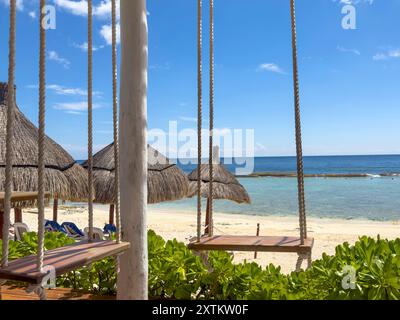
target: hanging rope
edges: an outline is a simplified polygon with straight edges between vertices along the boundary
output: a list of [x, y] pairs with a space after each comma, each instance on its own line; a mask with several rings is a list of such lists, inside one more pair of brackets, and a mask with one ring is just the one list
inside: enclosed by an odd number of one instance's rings
[[44, 184], [45, 164], [44, 160], [45, 148], [45, 94], [46, 84], [45, 80], [46, 44], [46, 31], [42, 25], [45, 15], [42, 10], [46, 4], [46, 0], [40, 0], [40, 17], [39, 21], [40, 37], [40, 50], [39, 73], [39, 128], [38, 151], [38, 244], [37, 267], [38, 271], [43, 270], [44, 248], [44, 237], [45, 203], [44, 196], [45, 198], [45, 188]]
[[116, 25], [116, 4], [115, 0], [111, 0], [112, 10], [112, 68], [113, 102], [113, 123], [114, 145], [115, 176], [114, 183], [115, 192], [114, 196], [115, 196], [114, 202], [116, 215], [117, 243], [120, 243], [121, 239], [120, 213], [119, 190], [119, 150], [118, 127], [118, 117], [117, 76], [117, 52]]
[[9, 42], [9, 57], [8, 80], [8, 107], [7, 111], [6, 146], [6, 157], [5, 180], [5, 190], [4, 213], [4, 217], [2, 235], [3, 235], [2, 248], [2, 258], [1, 265], [3, 269], [8, 266], [9, 242], [10, 215], [11, 209], [12, 185], [12, 174], [13, 154], [12, 150], [13, 140], [13, 129], [15, 109], [15, 93], [14, 89], [15, 67], [15, 54], [16, 32], [16, 0], [10, 0], [10, 11]]
[[209, 102], [210, 104], [210, 110], [209, 133], [209, 173], [210, 177], [209, 186], [209, 223], [209, 236], [213, 236], [213, 172], [213, 141], [214, 119], [214, 0], [210, 0], [210, 94]]
[[202, 0], [198, 0], [198, 84], [197, 82], [198, 90], [198, 152], [198, 165], [197, 188], [197, 241], [199, 242], [201, 239], [201, 222], [202, 214], [201, 191], [201, 171], [202, 149]]
[[88, 0], [88, 189], [89, 187], [88, 194], [89, 227], [89, 241], [93, 241], [93, 127], [92, 129], [93, 123], [92, 96], [92, 55], [93, 51], [92, 42], [92, 0]]
[[291, 0], [291, 9], [292, 31], [292, 41], [293, 63], [294, 94], [295, 106], [295, 114], [296, 136], [297, 167], [298, 191], [299, 212], [300, 232], [301, 244], [304, 244], [304, 240], [307, 236], [306, 216], [305, 209], [304, 182], [303, 157], [302, 147], [301, 124], [300, 104], [299, 85], [298, 72], [297, 49], [296, 19], [295, 10], [295, 0]]

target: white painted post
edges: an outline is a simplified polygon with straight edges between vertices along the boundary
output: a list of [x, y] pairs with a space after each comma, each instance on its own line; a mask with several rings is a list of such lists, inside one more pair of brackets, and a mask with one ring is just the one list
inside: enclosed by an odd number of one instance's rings
[[122, 240], [131, 243], [130, 249], [120, 257], [120, 271], [118, 275], [118, 291], [117, 298], [121, 300], [148, 300], [148, 263], [147, 240], [147, 103], [148, 39], [146, 0], [121, 0], [121, 53], [120, 106], [120, 170], [121, 174], [120, 185], [120, 196], [122, 235]]

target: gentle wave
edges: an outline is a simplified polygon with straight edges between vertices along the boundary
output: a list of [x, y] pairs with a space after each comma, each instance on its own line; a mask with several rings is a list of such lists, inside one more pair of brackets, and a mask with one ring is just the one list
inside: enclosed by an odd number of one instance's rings
[[[304, 174], [304, 178], [319, 178], [317, 177], [326, 178], [361, 178], [365, 177], [366, 178], [395, 177], [400, 177], [400, 173], [382, 173], [378, 174], [362, 173], [341, 173], [337, 174], [331, 173], [329, 174]], [[239, 177], [251, 177], [255, 178], [260, 177], [297, 177], [297, 173], [293, 172], [256, 172], [246, 176], [236, 176]]]

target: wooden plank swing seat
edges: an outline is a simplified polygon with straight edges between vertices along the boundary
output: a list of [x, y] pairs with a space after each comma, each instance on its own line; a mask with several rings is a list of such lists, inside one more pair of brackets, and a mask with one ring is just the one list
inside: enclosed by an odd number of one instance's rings
[[[303, 261], [307, 260], [309, 268], [311, 266], [312, 250], [315, 239], [307, 237], [306, 211], [305, 200], [303, 158], [301, 130], [300, 96], [298, 70], [296, 26], [295, 5], [295, 0], [290, 1], [291, 20], [294, 93], [296, 158], [297, 162], [297, 179], [300, 233], [300, 237], [276, 236], [258, 236], [259, 229], [256, 236], [226, 235], [213, 235], [213, 199], [227, 199], [242, 203], [242, 199], [221, 195], [215, 196], [213, 187], [214, 179], [214, 166], [219, 164], [219, 157], [218, 152], [214, 155], [213, 135], [214, 125], [214, 2], [210, 1], [209, 37], [210, 45], [210, 72], [209, 81], [210, 85], [209, 114], [209, 155], [208, 174], [203, 177], [201, 173], [202, 161], [202, 150], [201, 146], [202, 136], [202, 62], [202, 2], [198, 1], [198, 70], [198, 126], [197, 130], [198, 140], [197, 196], [197, 238], [188, 244], [188, 248], [192, 250], [202, 257], [204, 263], [210, 268], [207, 258], [207, 251], [238, 251], [265, 252], [277, 252], [298, 253], [298, 259], [296, 265], [296, 271], [300, 270]], [[202, 203], [200, 199], [203, 195], [202, 184], [207, 184], [208, 191], [207, 198], [206, 224], [205, 235], [201, 236]], [[222, 182], [220, 174], [215, 182]], [[241, 184], [236, 181], [236, 186]]]
[[[71, 245], [46, 251], [44, 255], [43, 265], [54, 268], [55, 276], [59, 276], [74, 270], [91, 264], [108, 257], [117, 256], [121, 254], [130, 247], [130, 243], [117, 243], [113, 241], [96, 241], [90, 242], [86, 240]], [[31, 255], [16, 260], [10, 261], [7, 267], [0, 269], [0, 284], [6, 281], [19, 281], [34, 285], [41, 287], [43, 281], [48, 274], [48, 271], [44, 272], [38, 270], [37, 265], [37, 255]], [[38, 197], [38, 192], [12, 192], [11, 204], [26, 201], [35, 201]], [[4, 191], [0, 195], [0, 205], [4, 205]], [[45, 198], [49, 198], [51, 193], [45, 192]]]
[[265, 252], [288, 253], [297, 253], [298, 257], [295, 268], [296, 271], [300, 271], [303, 261], [307, 260], [307, 268], [311, 268], [312, 256], [312, 251], [314, 243], [314, 238], [304, 238], [304, 244], [301, 244], [301, 237], [277, 236], [253, 236], [231, 235], [216, 235], [214, 236], [204, 236], [200, 238], [200, 241], [194, 241], [188, 244], [188, 248], [199, 255], [210, 271], [213, 271], [208, 261], [208, 251], [219, 251], [242, 252]]
[[314, 239], [312, 238], [306, 238], [303, 245], [301, 245], [300, 237], [274, 236], [254, 236], [216, 235], [211, 237], [202, 237], [199, 242], [195, 241], [188, 245], [189, 249], [197, 251], [246, 251], [255, 252], [253, 251], [262, 252], [282, 252], [306, 254], [310, 254], [312, 250]]
[[[83, 241], [68, 246], [46, 251], [44, 257], [44, 266], [49, 266], [53, 267], [57, 277], [74, 270], [91, 264], [108, 257], [117, 256], [121, 254], [129, 248], [131, 244], [123, 242], [119, 244], [113, 241], [101, 241], [93, 242]], [[45, 277], [47, 276], [47, 272], [40, 272], [37, 268], [37, 255], [32, 255], [12, 261], [10, 261], [8, 267], [0, 269], [0, 280], [19, 281], [40, 285]]]

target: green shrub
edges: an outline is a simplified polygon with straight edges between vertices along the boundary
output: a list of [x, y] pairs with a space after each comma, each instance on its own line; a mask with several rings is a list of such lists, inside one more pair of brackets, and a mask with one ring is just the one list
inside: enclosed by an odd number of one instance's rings
[[[170, 299], [223, 299], [242, 300], [251, 299], [274, 300], [289, 300], [298, 299], [302, 300], [351, 299], [400, 299], [400, 239], [392, 240], [374, 239], [362, 236], [353, 246], [347, 243], [337, 246], [333, 256], [323, 254], [320, 260], [313, 261], [311, 269], [286, 275], [281, 272], [280, 267], [276, 267], [271, 264], [264, 268], [253, 262], [234, 264], [232, 255], [225, 252], [210, 252], [208, 259], [212, 271], [210, 273], [200, 258], [187, 249], [186, 245], [176, 240], [165, 241], [151, 230], [148, 234], [149, 264], [149, 296], [153, 298]], [[114, 258], [108, 258], [57, 278], [57, 285], [93, 293], [110, 295], [116, 293], [116, 264]], [[35, 254], [37, 250], [37, 234], [28, 232], [20, 242], [10, 241], [10, 259], [16, 259], [31, 254]], [[70, 244], [75, 241], [59, 233], [45, 233], [45, 249], [51, 249]], [[352, 269], [355, 277], [355, 287], [345, 289], [342, 282], [347, 278]]]

